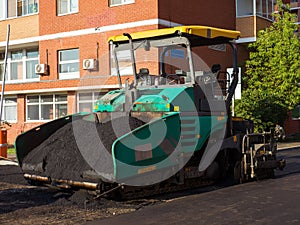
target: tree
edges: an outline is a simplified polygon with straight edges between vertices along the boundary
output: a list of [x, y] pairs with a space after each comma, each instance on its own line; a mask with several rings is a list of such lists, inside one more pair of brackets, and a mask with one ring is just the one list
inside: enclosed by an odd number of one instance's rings
[[259, 32], [257, 38], [256, 42], [249, 44], [250, 53], [249, 58], [246, 62], [246, 73], [243, 79], [244, 87], [241, 100], [237, 105], [235, 110], [239, 116], [253, 120], [256, 130], [267, 130], [276, 125], [277, 123], [282, 126], [287, 117], [288, 112], [296, 105], [300, 103], [300, 42], [295, 32], [298, 28], [296, 21], [296, 16], [289, 11], [289, 6], [284, 8], [281, 0], [278, 1], [278, 12], [274, 14], [275, 22], [268, 28]]

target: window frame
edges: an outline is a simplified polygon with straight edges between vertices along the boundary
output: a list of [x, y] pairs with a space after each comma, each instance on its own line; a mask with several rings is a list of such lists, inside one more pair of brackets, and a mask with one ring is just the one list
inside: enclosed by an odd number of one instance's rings
[[[272, 21], [274, 21], [273, 13], [275, 9], [274, 7], [275, 5], [275, 0], [256, 0], [254, 6], [254, 2], [251, 0], [240, 0], [236, 0], [236, 17], [239, 18], [245, 17], [258, 16], [265, 19]], [[246, 13], [240, 13], [241, 9], [243, 10], [247, 10], [249, 5], [251, 5], [251, 7], [252, 13], [244, 14]], [[248, 3], [248, 7], [247, 5]], [[271, 13], [270, 11], [271, 9]]]
[[[26, 98], [26, 122], [46, 122], [60, 118], [67, 115], [68, 105], [67, 97], [68, 97], [67, 93], [54, 93], [56, 94], [48, 93], [42, 93], [44, 94], [34, 95], [27, 95]], [[52, 118], [48, 119], [44, 119], [42, 113], [42, 106], [46, 106], [48, 105], [52, 105]], [[29, 113], [28, 106], [38, 106], [38, 119], [32, 119], [28, 118]], [[60, 117], [56, 115], [56, 110], [58, 109], [57, 105], [66, 105], [66, 113]], [[52, 101], [48, 101], [44, 102], [42, 101], [42, 97], [47, 95], [52, 96]], [[56, 101], [58, 95], [64, 95], [66, 96], [66, 100], [64, 101]], [[30, 102], [28, 101], [28, 97], [38, 97], [38, 101], [36, 102]]]
[[[118, 64], [119, 68], [120, 76], [124, 76], [131, 75], [133, 74], [133, 70], [131, 62], [131, 55], [130, 50], [114, 51], [112, 45], [110, 45], [110, 72], [111, 76], [117, 76], [117, 72], [115, 58], [115, 53], [117, 56], [118, 60]], [[128, 60], [128, 64], [126, 63], [121, 63], [123, 62], [127, 62]], [[122, 59], [125, 61], [120, 61], [120, 59]], [[123, 56], [120, 57], [120, 54], [121, 55]], [[125, 66], [121, 65], [124, 64]], [[135, 53], [134, 53], [135, 55], [137, 54]], [[118, 55], [119, 54], [119, 57]]]
[[[17, 17], [25, 16], [34, 14], [38, 13], [38, 7], [39, 3], [38, 0], [17, 0]], [[22, 2], [22, 13], [23, 14], [19, 15], [19, 10], [18, 6], [19, 2]], [[29, 11], [30, 7], [33, 7], [33, 12], [30, 13]], [[27, 5], [27, 9], [25, 13], [24, 12], [26, 8], [25, 9], [25, 5]], [[30, 1], [33, 1], [33, 4], [29, 4]], [[25, 4], [26, 3], [28, 4]], [[30, 6], [31, 5], [33, 6]]]
[[[8, 83], [19, 83], [28, 82], [39, 81], [41, 76], [37, 75], [32, 78], [27, 78], [27, 66], [28, 68], [27, 62], [31, 61], [35, 61], [39, 64], [39, 51], [38, 47], [30, 47], [32, 48], [22, 49], [16, 49], [8, 52], [7, 62], [6, 81]], [[12, 79], [12, 67], [13, 63], [19, 63], [21, 62], [22, 64], [22, 73], [18, 79]], [[17, 51], [21, 51], [23, 53], [22, 54], [21, 58], [17, 59], [12, 59], [12, 54]], [[36, 51], [37, 55], [36, 57], [27, 57], [27, 53], [32, 51]], [[4, 58], [0, 59], [0, 63], [3, 67], [4, 68]], [[0, 85], [3, 81], [2, 80], [2, 73], [0, 76]], [[34, 68], [31, 69], [34, 70]]]
[[[26, 16], [34, 15], [39, 13], [39, 0], [16, 0], [10, 3], [9, 5], [9, 0], [2, 0], [2, 5], [0, 5], [0, 10], [2, 10], [2, 17], [0, 17], [0, 21], [3, 20], [21, 17]], [[33, 1], [33, 4], [31, 4], [33, 8], [32, 12], [29, 12], [30, 4], [27, 4], [27, 9], [26, 13], [24, 13], [24, 5], [26, 5], [25, 3], [28, 3], [29, 1]], [[19, 9], [18, 3], [19, 4], [22, 6], [21, 11], [19, 11], [20, 7]], [[11, 9], [9, 8], [10, 6], [14, 8]], [[12, 13], [14, 15], [9, 15]], [[21, 1], [22, 4], [20, 4]]]
[[[77, 92], [76, 99], [77, 99], [76, 103], [77, 101], [77, 112], [93, 112], [93, 109], [95, 104], [97, 100], [102, 97], [105, 93], [100, 91], [84, 91], [80, 92]], [[92, 105], [92, 110], [90, 111], [81, 111], [80, 108], [80, 104], [86, 104], [88, 103]], [[92, 94], [92, 98], [90, 99], [80, 100], [80, 94]]]
[[119, 0], [122, 2], [120, 3], [112, 3], [113, 0], [109, 0], [109, 7], [119, 6], [123, 5], [134, 4], [135, 2], [135, 0]]
[[60, 11], [60, 2], [63, 0], [56, 0], [56, 12], [57, 16], [62, 16], [72, 14], [78, 13], [79, 11], [79, 0], [75, 0], [77, 1], [77, 10], [73, 11], [71, 11], [71, 10], [72, 6], [71, 8], [72, 1], [75, 1], [73, 0], [66, 0], [67, 2], [67, 12], [65, 13], [60, 13], [61, 9]]
[[[17, 123], [18, 119], [18, 111], [17, 96], [4, 96], [3, 103], [2, 120], [5, 121], [12, 123]], [[14, 106], [15, 108], [15, 113], [14, 111], [15, 115], [14, 114], [15, 118], [16, 119], [11, 120], [7, 120], [5, 116], [6, 109], [7, 107], [11, 107]], [[12, 98], [16, 100], [15, 102], [11, 103], [7, 103], [6, 100], [8, 99], [12, 99]]]
[[[59, 79], [62, 80], [71, 79], [75, 79], [80, 78], [80, 53], [79, 48], [71, 48], [73, 49], [68, 49], [58, 50], [58, 71]], [[69, 60], [61, 60], [61, 53], [65, 51], [69, 51], [71, 50], [78, 50], [78, 59], [74, 60], [75, 59]], [[78, 65], [78, 71], [72, 72], [60, 72], [60, 66], [64, 64], [71, 64], [73, 63], [77, 63]]]

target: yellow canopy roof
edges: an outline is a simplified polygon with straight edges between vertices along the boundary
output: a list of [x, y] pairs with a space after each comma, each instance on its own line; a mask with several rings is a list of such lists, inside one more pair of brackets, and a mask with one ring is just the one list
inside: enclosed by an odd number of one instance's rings
[[[210, 39], [220, 37], [231, 39], [238, 39], [240, 35], [240, 32], [238, 31], [229, 30], [211, 27], [205, 26], [180, 26], [178, 27], [168, 28], [152, 30], [130, 33], [131, 36], [133, 40], [143, 39], [147, 38], [151, 38], [161, 36], [170, 35], [178, 33], [187, 34], [193, 35]], [[108, 41], [118, 42], [127, 41], [128, 41], [128, 37], [127, 37], [123, 35], [116, 35], [118, 36], [113, 36], [108, 39]]]

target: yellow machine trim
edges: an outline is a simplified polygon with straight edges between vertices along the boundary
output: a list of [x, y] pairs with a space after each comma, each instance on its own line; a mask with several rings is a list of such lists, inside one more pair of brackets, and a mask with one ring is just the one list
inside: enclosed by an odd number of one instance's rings
[[[178, 33], [182, 33], [194, 35], [210, 39], [213, 38], [220, 37], [224, 37], [230, 39], [237, 39], [241, 36], [239, 31], [229, 30], [224, 29], [205, 26], [178, 26], [180, 27], [167, 28], [151, 30], [143, 31], [139, 32], [131, 33], [130, 34], [133, 40], [143, 39], [147, 38], [151, 38], [161, 36], [170, 35]], [[115, 35], [117, 36], [112, 36], [107, 40], [110, 41], [117, 42], [128, 41], [128, 37], [127, 37], [123, 35]]]
[[154, 165], [152, 166], [147, 167], [140, 169], [138, 169], [138, 174], [141, 174], [149, 172], [156, 170], [156, 166]]

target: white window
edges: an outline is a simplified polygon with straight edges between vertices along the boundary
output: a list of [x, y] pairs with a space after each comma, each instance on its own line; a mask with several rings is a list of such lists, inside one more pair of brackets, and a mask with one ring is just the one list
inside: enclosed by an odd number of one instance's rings
[[67, 94], [47, 94], [43, 95], [37, 95], [27, 96], [26, 115], [26, 120], [29, 121], [40, 121], [56, 119], [67, 115]]
[[78, 98], [77, 103], [78, 101], [78, 112], [92, 112], [94, 107], [95, 102], [100, 99], [103, 95], [102, 93], [98, 92], [85, 92], [81, 93], [78, 93], [77, 98]]
[[70, 49], [68, 50], [62, 50], [58, 52], [59, 58], [59, 63], [58, 61], [59, 67], [59, 79], [68, 79], [79, 78], [79, 49]]
[[7, 16], [6, 16], [7, 18], [16, 17], [17, 15], [17, 0], [6, 0], [7, 10]]
[[2, 120], [10, 122], [16, 122], [17, 120], [17, 98], [15, 97], [4, 97], [3, 103]]
[[112, 6], [126, 4], [134, 3], [136, 1], [134, 0], [109, 0], [110, 6]]
[[26, 65], [26, 79], [38, 79], [39, 77], [40, 76], [35, 73], [35, 65], [39, 63], [38, 56], [39, 58], [39, 54], [38, 50], [32, 49], [34, 50], [30, 50], [26, 51], [26, 59], [25, 57]]
[[23, 51], [21, 50], [17, 50], [19, 51], [15, 51], [11, 52], [11, 56], [10, 71], [10, 80], [22, 80], [23, 74]]
[[34, 14], [38, 13], [38, 0], [0, 0], [0, 20], [10, 18], [23, 16], [27, 15]]
[[236, 8], [237, 6], [236, 15], [237, 17], [244, 16], [254, 15], [253, 14], [253, 0], [236, 0]]
[[[274, 19], [272, 15], [273, 11], [274, 13], [274, 9], [276, 2], [276, 0], [255, 0], [257, 1], [249, 0], [236, 0], [236, 13], [237, 17], [248, 16], [257, 15], [263, 17], [267, 19], [273, 20]], [[254, 3], [256, 11], [254, 11]]]
[[6, 19], [5, 18], [5, 11], [6, 13], [5, 8], [5, 0], [0, 0], [0, 20]]
[[273, 18], [272, 14], [274, 11], [274, 9], [276, 2], [275, 0], [256, 0], [256, 15], [258, 15], [265, 18], [272, 20]]
[[[120, 73], [120, 75], [131, 75], [133, 74], [133, 70], [131, 60], [131, 55], [130, 50], [123, 50], [121, 51], [117, 51], [118, 64]], [[114, 57], [112, 52], [111, 59], [111, 74], [113, 75], [117, 75], [117, 71], [115, 62]]]
[[[7, 71], [6, 80], [9, 82], [15, 82], [26, 81], [39, 80], [39, 76], [35, 73], [35, 64], [38, 64], [38, 60], [39, 54], [37, 47], [32, 49], [25, 49], [15, 50], [8, 53], [7, 67]], [[3, 80], [4, 66], [4, 61], [5, 53], [0, 53], [0, 75], [1, 81]]]
[[37, 13], [38, 11], [38, 1], [36, 0], [17, 0], [17, 8], [18, 16], [22, 16]]
[[78, 0], [57, 0], [57, 15], [61, 15], [73, 13], [77, 13], [78, 11]]
[[0, 53], [0, 81], [4, 80], [3, 79], [4, 71], [4, 62], [5, 54], [4, 53]]

